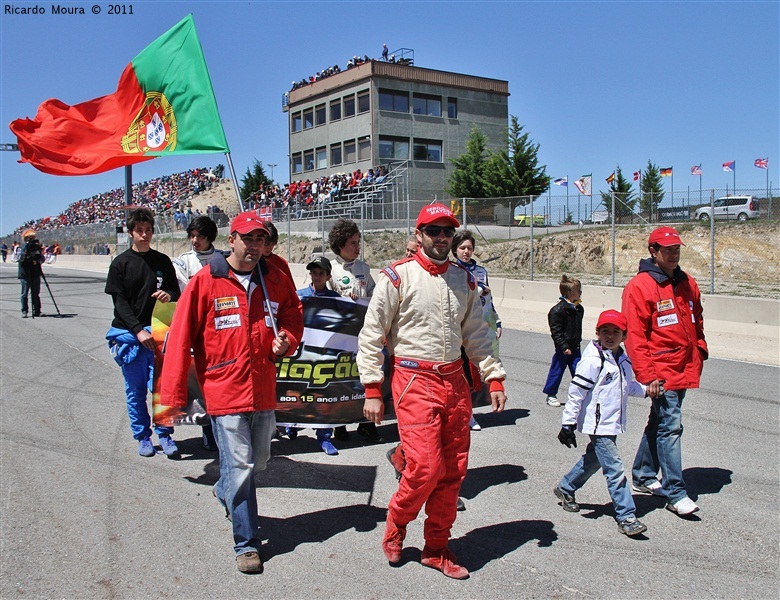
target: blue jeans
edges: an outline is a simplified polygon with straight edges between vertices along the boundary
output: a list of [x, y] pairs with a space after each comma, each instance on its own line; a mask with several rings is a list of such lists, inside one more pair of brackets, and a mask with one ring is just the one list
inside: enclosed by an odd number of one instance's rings
[[[154, 363], [154, 353], [140, 345], [137, 357], [130, 362], [122, 365], [122, 371], [125, 381], [126, 401], [131, 430], [134, 438], [138, 440], [152, 435], [150, 414], [147, 408], [147, 391], [152, 379]], [[154, 431], [159, 436], [170, 436], [175, 430], [171, 427], [154, 425]]]
[[559, 484], [560, 489], [567, 493], [572, 494], [586, 483], [589, 478], [601, 468], [606, 479], [608, 491], [612, 499], [618, 523], [635, 515], [635, 507], [616, 442], [616, 436], [590, 435], [590, 441], [583, 456]]
[[21, 294], [20, 298], [21, 302], [21, 311], [24, 315], [28, 313], [28, 296], [32, 296], [32, 304], [33, 314], [36, 316], [40, 314], [41, 310], [40, 292], [41, 276], [36, 274], [37, 275], [28, 275], [27, 279], [20, 279], [21, 287]]
[[577, 366], [581, 358], [581, 353], [579, 348], [572, 350], [571, 354], [567, 355], [560, 351], [556, 351], [552, 358], [551, 364], [544, 388], [543, 393], [549, 396], [557, 396], [564, 372], [568, 366], [571, 375], [573, 378]]
[[632, 474], [634, 483], [638, 485], [645, 485], [658, 479], [659, 469], [662, 474], [663, 492], [672, 504], [687, 496], [682, 470], [681, 441], [683, 430], [681, 419], [681, 407], [687, 390], [667, 390], [665, 394], [653, 400], [647, 424], [634, 461]]
[[261, 541], [258, 535], [258, 513], [255, 478], [257, 472], [265, 470], [271, 451], [271, 443], [276, 427], [275, 414], [274, 410], [266, 410], [211, 417], [212, 425], [219, 451], [220, 477], [215, 487], [215, 492], [218, 499], [227, 509], [231, 515], [234, 541], [234, 548], [236, 555], [259, 550]]

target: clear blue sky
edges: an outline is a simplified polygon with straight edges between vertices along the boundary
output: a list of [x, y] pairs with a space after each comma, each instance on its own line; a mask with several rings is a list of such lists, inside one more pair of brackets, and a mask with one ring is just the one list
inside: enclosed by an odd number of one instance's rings
[[[0, 15], [0, 143], [17, 142], [6, 125], [16, 118], [35, 115], [39, 103], [51, 97], [73, 104], [114, 92], [122, 69], [154, 39], [192, 11], [210, 72], [238, 177], [256, 160], [277, 164], [273, 176], [282, 183], [287, 182], [287, 120], [280, 99], [291, 83], [336, 63], [343, 67], [352, 55], [379, 57], [382, 46], [414, 48], [417, 66], [508, 80], [510, 89], [509, 110], [540, 145], [539, 157], [550, 176], [575, 178], [592, 171], [594, 190], [607, 188], [604, 180], [618, 163], [628, 178], [651, 160], [660, 167], [674, 166], [674, 190], [698, 189], [699, 179], [689, 174], [691, 165], [702, 163], [704, 188], [731, 186], [733, 174], [722, 172], [722, 162], [736, 160], [736, 187], [766, 189], [766, 172], [753, 166], [754, 159], [768, 156], [773, 190], [780, 186], [779, 2], [425, 2], [332, 2], [132, 1], [133, 15], [107, 15], [109, 3], [68, 1], [67, 5], [85, 7], [86, 15], [51, 15], [51, 2], [38, 2], [48, 10], [46, 15]], [[58, 214], [75, 200], [123, 185], [123, 170], [88, 177], [55, 177], [16, 162], [19, 153], [1, 152], [0, 157], [0, 233], [6, 234], [28, 219]], [[221, 154], [160, 159], [133, 167], [134, 181], [225, 161]], [[34, 2], [14, 1], [13, 6], [34, 6]], [[99, 15], [90, 14], [93, 4], [103, 8]]]

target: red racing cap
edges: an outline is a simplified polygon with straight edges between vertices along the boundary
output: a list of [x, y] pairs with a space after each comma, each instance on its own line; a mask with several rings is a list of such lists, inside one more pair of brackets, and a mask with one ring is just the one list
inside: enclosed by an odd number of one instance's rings
[[446, 219], [453, 227], [457, 228], [461, 225], [448, 207], [440, 203], [433, 203], [426, 206], [420, 211], [416, 224], [416, 228], [419, 229], [440, 219]]
[[654, 230], [650, 235], [648, 241], [649, 246], [657, 243], [661, 246], [685, 245], [682, 241], [677, 230], [669, 226], [663, 226]]
[[268, 229], [255, 211], [248, 211], [237, 214], [233, 219], [230, 226], [230, 233], [236, 232], [243, 235], [259, 229], [270, 235]]
[[616, 326], [620, 329], [625, 332], [627, 331], [627, 321], [624, 315], [620, 312], [614, 309], [610, 309], [602, 312], [599, 316], [596, 327], [597, 330], [603, 326], [609, 324]]

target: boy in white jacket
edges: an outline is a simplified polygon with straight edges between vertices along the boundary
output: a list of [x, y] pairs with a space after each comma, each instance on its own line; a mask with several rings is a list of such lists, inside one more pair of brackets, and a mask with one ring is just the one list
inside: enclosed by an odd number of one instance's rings
[[616, 310], [607, 310], [600, 314], [596, 328], [597, 340], [593, 340], [585, 349], [569, 388], [567, 401], [562, 416], [562, 428], [558, 435], [559, 441], [568, 447], [577, 446], [574, 429], [590, 436], [590, 441], [583, 456], [553, 490], [565, 511], [578, 512], [579, 508], [574, 495], [600, 467], [605, 475], [608, 490], [613, 502], [619, 531], [630, 536], [641, 534], [648, 528], [635, 517], [635, 506], [616, 443], [616, 435], [625, 432], [627, 396], [658, 396], [662, 383], [656, 380], [646, 386], [634, 380], [631, 362], [620, 344], [626, 339], [627, 322], [624, 316]]

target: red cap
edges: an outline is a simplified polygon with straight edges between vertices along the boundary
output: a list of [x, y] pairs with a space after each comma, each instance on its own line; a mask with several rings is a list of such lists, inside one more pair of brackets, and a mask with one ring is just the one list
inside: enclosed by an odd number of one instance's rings
[[611, 309], [602, 312], [599, 316], [596, 328], [598, 331], [603, 325], [611, 324], [616, 326], [623, 331], [627, 331], [627, 321], [624, 315], [620, 312], [616, 310]]
[[259, 229], [270, 235], [268, 229], [255, 211], [248, 211], [237, 214], [233, 219], [231, 223], [230, 230], [231, 233], [236, 232], [240, 234], [246, 234]]
[[461, 225], [448, 207], [440, 203], [434, 203], [425, 206], [420, 212], [416, 224], [416, 228], [419, 229], [440, 219], [446, 219], [455, 229]]
[[661, 246], [685, 245], [680, 238], [679, 234], [673, 227], [667, 226], [663, 226], [654, 230], [650, 235], [648, 241], [648, 245], [658, 244]]

